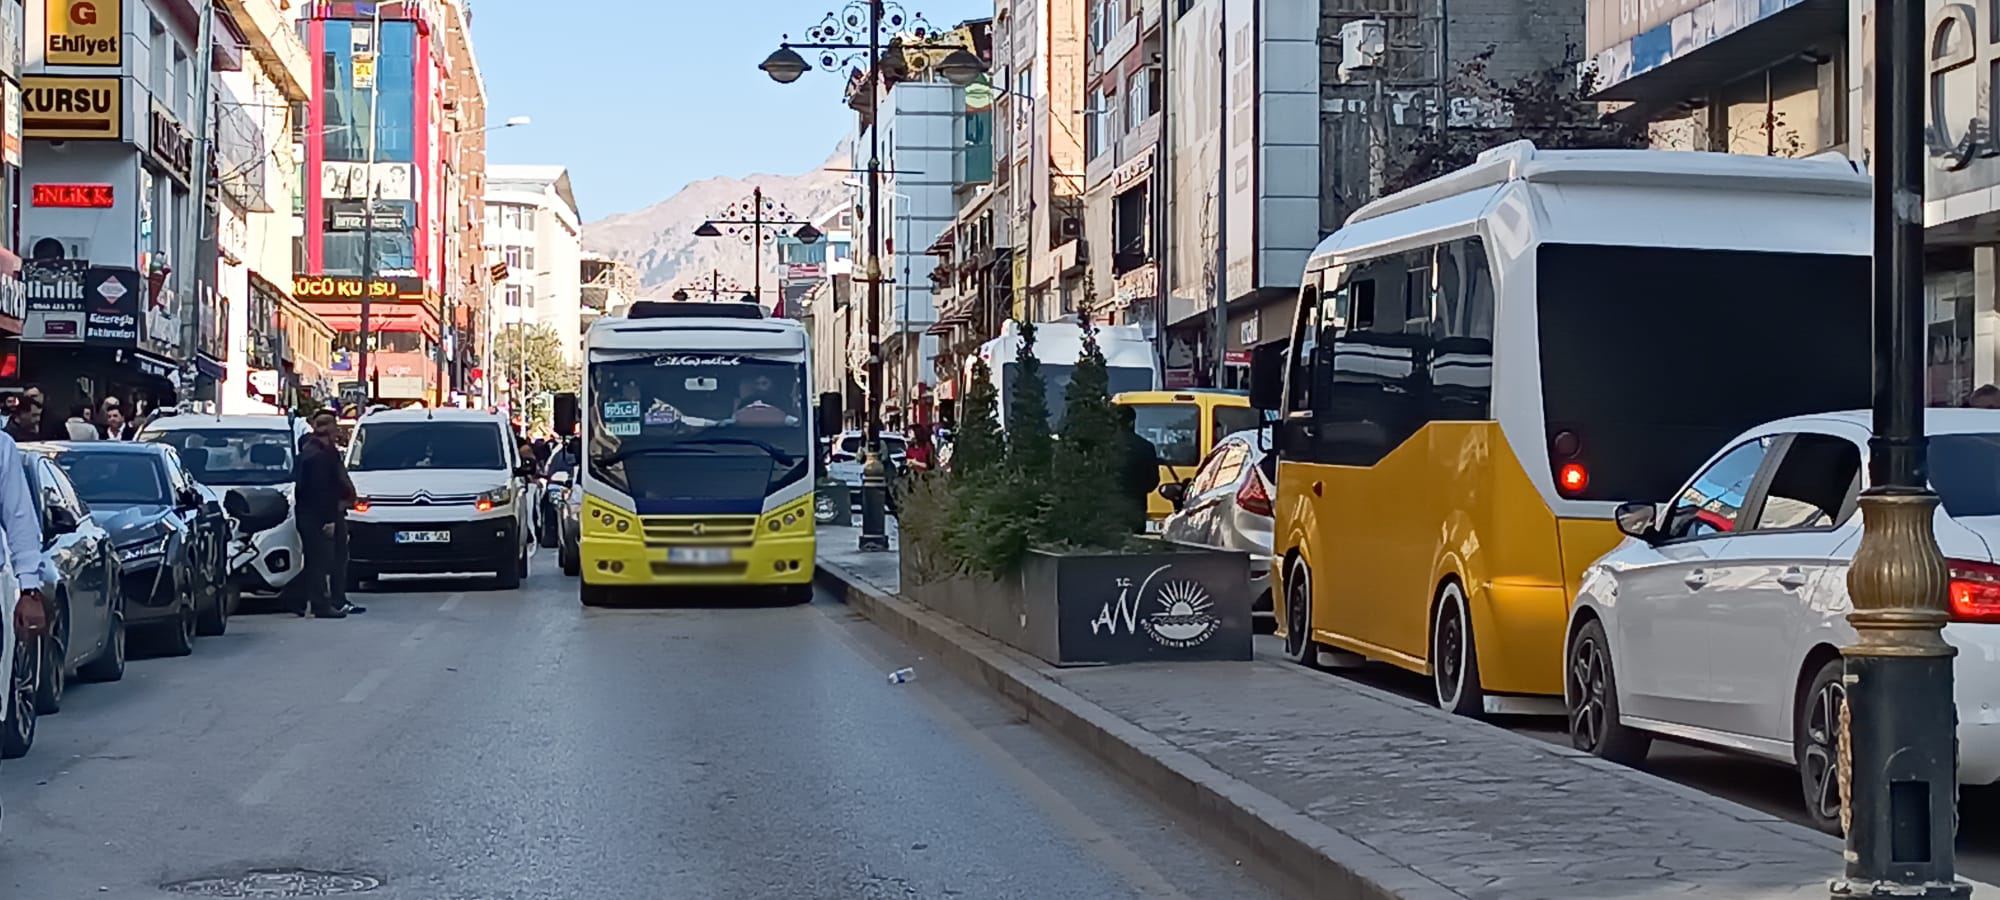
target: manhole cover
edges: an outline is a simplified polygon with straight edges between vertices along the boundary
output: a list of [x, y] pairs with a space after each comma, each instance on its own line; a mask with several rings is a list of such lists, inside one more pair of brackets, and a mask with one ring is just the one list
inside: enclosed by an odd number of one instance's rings
[[370, 892], [381, 886], [381, 881], [374, 877], [356, 874], [302, 869], [258, 869], [241, 875], [195, 879], [162, 885], [162, 889], [169, 893], [206, 897], [242, 898], [335, 896]]

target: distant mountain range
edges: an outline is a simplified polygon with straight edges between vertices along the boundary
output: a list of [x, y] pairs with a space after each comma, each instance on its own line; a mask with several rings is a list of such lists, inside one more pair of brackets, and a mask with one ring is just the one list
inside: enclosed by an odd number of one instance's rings
[[[829, 170], [833, 167], [847, 167], [851, 159], [850, 144], [844, 140], [823, 165], [811, 172], [794, 175], [752, 175], [745, 178], [717, 177], [691, 183], [670, 197], [641, 209], [585, 224], [583, 238], [585, 248], [633, 265], [647, 295], [659, 296], [679, 287], [707, 287], [713, 270], [747, 289], [753, 282], [753, 249], [740, 237], [701, 238], [693, 234], [702, 223], [741, 201], [746, 207], [756, 186], [800, 220], [811, 220], [847, 202], [848, 191], [841, 183], [852, 174]], [[780, 270], [768, 245], [764, 255], [766, 298], [773, 296]]]

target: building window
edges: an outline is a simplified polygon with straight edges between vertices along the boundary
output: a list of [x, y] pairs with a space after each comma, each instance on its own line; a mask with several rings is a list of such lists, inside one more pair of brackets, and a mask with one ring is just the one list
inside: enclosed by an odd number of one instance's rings
[[504, 255], [505, 260], [510, 270], [520, 270], [524, 265], [521, 246], [511, 245], [505, 248]]
[[172, 45], [161, 22], [156, 18], [150, 20], [147, 88], [154, 93], [164, 93], [170, 88], [169, 81], [171, 74], [171, 64], [174, 54], [178, 52]]
[[535, 247], [532, 245], [526, 245], [522, 248], [523, 264], [528, 270], [532, 271], [536, 269], [536, 265]]
[[192, 121], [190, 102], [194, 89], [190, 71], [189, 60], [185, 52], [176, 46], [173, 53], [173, 81], [171, 87], [171, 101], [169, 105], [181, 121], [186, 122]]
[[521, 287], [521, 305], [528, 308], [535, 308], [536, 304], [536, 292], [534, 286], [530, 285], [525, 285]]
[[521, 291], [521, 286], [512, 284], [505, 285], [504, 293], [506, 305], [510, 307], [520, 307], [522, 304]]
[[1111, 149], [1115, 144], [1105, 124], [1106, 117], [1103, 113], [1106, 105], [1106, 96], [1101, 88], [1093, 90], [1086, 108], [1086, 158], [1094, 160], [1101, 154]]

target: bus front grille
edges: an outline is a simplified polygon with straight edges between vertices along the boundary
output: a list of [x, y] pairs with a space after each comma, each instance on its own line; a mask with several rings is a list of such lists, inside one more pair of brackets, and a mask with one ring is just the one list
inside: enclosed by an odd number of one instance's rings
[[749, 543], [753, 539], [758, 520], [757, 516], [700, 516], [678, 517], [643, 517], [642, 522], [646, 543], [651, 546], [702, 544], [723, 544], [740, 545]]

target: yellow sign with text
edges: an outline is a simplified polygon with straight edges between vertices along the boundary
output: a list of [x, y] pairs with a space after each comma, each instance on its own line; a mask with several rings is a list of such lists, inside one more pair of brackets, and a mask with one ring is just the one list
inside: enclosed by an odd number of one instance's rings
[[122, 16], [121, 0], [45, 0], [45, 60], [48, 65], [117, 67], [122, 64], [121, 20]]
[[22, 78], [23, 132], [26, 138], [49, 140], [120, 140], [122, 133], [123, 110], [121, 99], [122, 79], [118, 76], [61, 76], [27, 75]]

